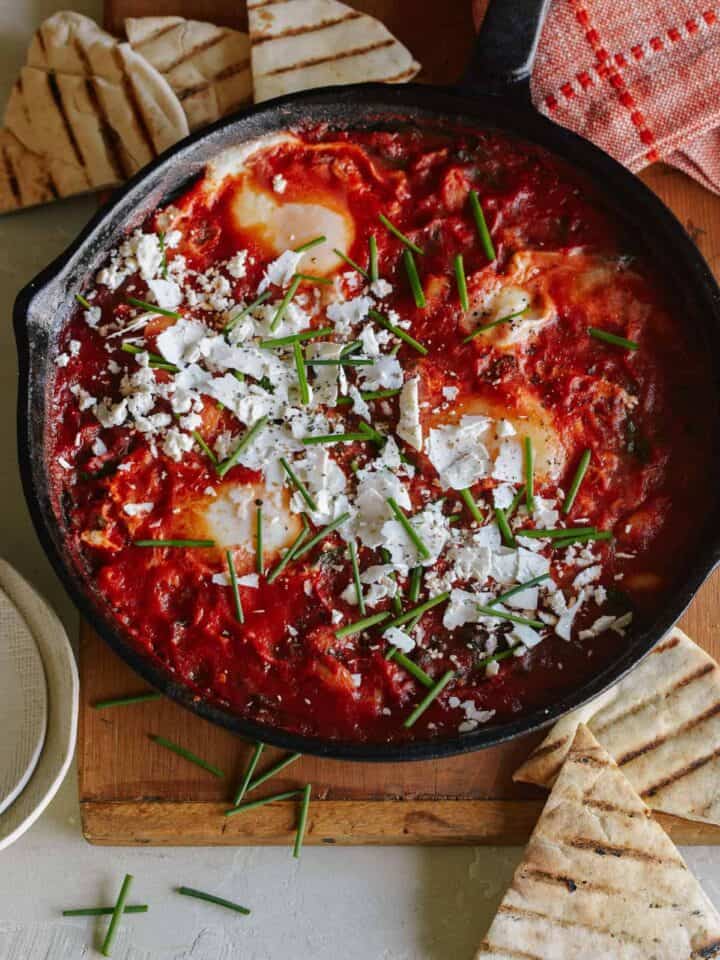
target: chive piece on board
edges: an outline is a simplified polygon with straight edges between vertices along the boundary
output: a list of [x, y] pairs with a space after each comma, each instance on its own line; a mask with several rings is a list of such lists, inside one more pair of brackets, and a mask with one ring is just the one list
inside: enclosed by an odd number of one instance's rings
[[412, 251], [407, 248], [403, 253], [403, 261], [416, 308], [426, 308], [426, 301], [422, 285], [418, 274], [417, 267]]
[[570, 512], [575, 501], [578, 492], [589, 466], [592, 454], [590, 449], [586, 449], [583, 453], [580, 460], [575, 474], [567, 494], [561, 511], [566, 515]]
[[496, 522], [501, 534], [504, 545], [513, 548], [517, 546], [515, 539], [509, 525], [504, 509], [500, 507], [495, 507], [495, 516]]
[[477, 505], [469, 488], [465, 488], [457, 491], [459, 495], [467, 507], [474, 520], [481, 524], [483, 523], [483, 516]]
[[[81, 908], [67, 909], [62, 911], [62, 916], [67, 917], [98, 916], [104, 916], [113, 914], [115, 907], [96, 907], [94, 908]], [[148, 912], [149, 907], [145, 904], [137, 905], [126, 905], [123, 910], [123, 914], [139, 914]]]
[[339, 639], [359, 633], [385, 621], [390, 616], [389, 612], [385, 611], [361, 619], [348, 624], [335, 631], [335, 636]]
[[301, 282], [301, 277], [295, 275], [286, 292], [274, 315], [269, 328], [271, 332], [275, 331], [284, 317], [285, 313]]
[[254, 774], [256, 767], [264, 748], [264, 742], [257, 741], [254, 748], [249, 762], [242, 779], [239, 785], [233, 800], [233, 806], [237, 806], [241, 803]]
[[340, 250], [334, 247], [333, 252], [348, 265], [366, 279], [369, 279], [369, 273], [361, 267], [351, 258]]
[[424, 356], [428, 354], [428, 348], [416, 340], [402, 328], [395, 325], [386, 317], [378, 311], [374, 309], [370, 309], [367, 314], [379, 324]]
[[231, 317], [223, 328], [222, 333], [226, 334], [231, 331], [236, 324], [254, 309], [270, 298], [270, 291], [265, 291], [249, 304], [242, 308], [238, 313]]
[[200, 891], [196, 889], [183, 886], [176, 888], [176, 892], [181, 895], [194, 898], [220, 906], [245, 915], [250, 915], [251, 911], [247, 908], [231, 901]]
[[187, 760], [218, 778], [224, 778], [224, 772], [217, 767], [207, 762], [197, 755], [183, 747], [159, 735], [149, 734], [148, 736], [150, 740]]
[[294, 249], [294, 253], [303, 253], [327, 241], [327, 236], [320, 235]]
[[126, 696], [127, 697], [114, 698], [98, 701], [93, 704], [93, 709], [99, 710], [119, 706], [129, 705], [162, 699], [163, 695], [158, 692], [147, 692], [141, 694]]
[[246, 791], [248, 793], [255, 789], [301, 758], [301, 753], [295, 752], [286, 756], [266, 770], [261, 774], [250, 782]]
[[469, 302], [463, 255], [459, 252], [454, 259], [454, 267], [459, 301], [463, 311], [469, 312]]
[[639, 349], [639, 343], [611, 333], [596, 327], [588, 327], [587, 331], [590, 336], [596, 339], [612, 345], [624, 348], [631, 351], [635, 351]]
[[268, 420], [268, 416], [262, 416], [246, 431], [235, 450], [227, 459], [218, 465], [217, 470], [219, 476], [223, 477], [237, 462], [242, 453], [249, 445], [255, 437], [266, 424]]
[[249, 810], [257, 808], [275, 802], [295, 798], [300, 795], [301, 791], [296, 789], [254, 800], [247, 801], [235, 807], [230, 808], [224, 812], [224, 817], [231, 817]]
[[379, 279], [378, 254], [377, 239], [373, 233], [369, 238], [369, 261], [368, 268], [369, 278], [372, 283]]
[[305, 485], [296, 474], [285, 457], [281, 456], [279, 460], [290, 481], [300, 494], [307, 505], [312, 511], [316, 512], [318, 508], [316, 503], [310, 494]]
[[350, 516], [349, 512], [345, 512], [323, 528], [313, 537], [307, 542], [302, 545], [296, 552], [294, 558], [298, 558], [311, 550], [327, 536], [334, 531], [348, 520]]
[[231, 582], [231, 586], [233, 597], [233, 601], [236, 618], [240, 624], [244, 624], [244, 612], [243, 608], [237, 580], [237, 576], [232, 551], [228, 550], [226, 553], [226, 560], [228, 565]]
[[299, 859], [303, 843], [306, 830], [312, 785], [308, 783], [303, 789], [302, 796], [302, 800], [300, 808], [296, 833], [293, 851], [293, 857]]
[[382, 214], [379, 214], [379, 219], [385, 228], [406, 246], [411, 251], [419, 255], [423, 255], [424, 251], [416, 244], [412, 241], [403, 233], [386, 217]]
[[504, 611], [496, 610], [489, 606], [477, 605], [476, 608], [482, 615], [492, 618], [500, 619], [531, 627], [538, 629], [542, 629], [544, 625], [541, 621], [526, 618]]
[[155, 547], [180, 548], [211, 548], [215, 546], [215, 540], [158, 539], [158, 540], [147, 539], [137, 540], [133, 542], [135, 546], [152, 548]]
[[362, 589], [356, 546], [354, 541], [350, 541], [348, 548], [350, 559], [354, 586], [358, 608], [360, 613], [364, 616], [366, 612], [365, 602]]
[[526, 435], [523, 442], [524, 452], [525, 485], [526, 491], [526, 506], [529, 514], [532, 515], [534, 511], [534, 454], [531, 436]]
[[133, 880], [133, 875], [126, 874], [123, 881], [118, 897], [113, 910], [111, 920], [101, 947], [101, 952], [103, 956], [109, 957], [116, 938], [120, 919], [124, 912], [127, 899]]
[[454, 671], [449, 669], [428, 692], [421, 702], [417, 705], [410, 715], [405, 720], [403, 726], [407, 729], [411, 728], [419, 718], [439, 696], [448, 684], [454, 677]]
[[181, 315], [177, 312], [163, 308], [155, 304], [139, 299], [132, 297], [127, 297], [127, 303], [131, 305], [149, 312], [150, 312], [175, 319], [180, 319]]
[[492, 262], [496, 259], [496, 255], [491, 236], [477, 192], [472, 189], [469, 194], [471, 208], [483, 249], [488, 260]]
[[385, 628], [401, 626], [417, 617], [421, 616], [426, 612], [449, 599], [451, 592], [444, 592], [433, 597], [416, 607], [406, 611], [386, 624]]
[[427, 560], [431, 557], [431, 553], [413, 526], [408, 518], [393, 497], [388, 497], [387, 502], [392, 512], [396, 519], [401, 525], [403, 529], [414, 545], [418, 553], [422, 558]]

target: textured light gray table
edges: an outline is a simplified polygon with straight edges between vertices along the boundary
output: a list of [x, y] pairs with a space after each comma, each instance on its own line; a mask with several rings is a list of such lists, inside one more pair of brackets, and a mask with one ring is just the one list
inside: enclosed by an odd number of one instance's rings
[[[380, 960], [470, 960], [521, 854], [516, 848], [306, 848], [298, 864], [287, 850], [274, 848], [136, 849], [93, 848], [80, 835], [74, 770], [42, 819], [12, 848], [0, 854], [0, 960], [84, 960], [98, 955], [100, 923], [58, 918], [61, 908], [113, 902], [125, 871], [136, 876], [132, 900], [151, 904], [150, 913], [126, 920], [114, 950], [116, 960]], [[20, 489], [15, 450], [16, 363], [10, 316], [16, 291], [65, 247], [95, 209], [93, 199], [83, 199], [0, 219], [0, 303], [4, 321], [0, 326], [0, 493], [2, 509], [0, 552], [43, 592], [74, 635], [77, 619], [36, 540]], [[43, 0], [0, 0], [0, 99], [3, 103], [24, 57], [26, 46], [38, 21], [63, 6]], [[713, 901], [720, 904], [720, 849], [694, 848], [683, 852]], [[205, 889], [252, 907], [253, 915], [245, 918], [172, 894], [178, 883]], [[75, 2], [75, 10], [99, 16], [100, 2]]]

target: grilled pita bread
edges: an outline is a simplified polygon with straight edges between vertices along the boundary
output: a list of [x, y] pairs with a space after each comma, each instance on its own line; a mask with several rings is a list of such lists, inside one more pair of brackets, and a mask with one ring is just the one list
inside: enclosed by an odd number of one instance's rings
[[292, 92], [326, 85], [368, 81], [400, 82], [410, 80], [420, 69], [408, 50], [376, 19], [334, 0], [248, 0], [248, 13], [252, 51], [252, 75], [256, 102]]
[[141, 167], [190, 131], [182, 107], [166, 79], [128, 45], [119, 42], [81, 14], [61, 12], [46, 20], [36, 32], [28, 51], [28, 61], [12, 90], [5, 113], [5, 127], [13, 139], [5, 141], [5, 157], [16, 156], [22, 147], [32, 167], [31, 188], [21, 189], [18, 176], [6, 182], [17, 185], [12, 197], [23, 206], [94, 190], [117, 183]]
[[145, 17], [125, 19], [125, 30], [132, 48], [166, 78], [182, 105], [191, 130], [204, 126], [252, 101], [252, 79], [250, 67], [250, 40], [247, 34], [212, 24], [175, 17]]
[[514, 774], [516, 780], [548, 786], [553, 782], [568, 750], [578, 723], [585, 722], [614, 758], [637, 792], [653, 809], [688, 819], [720, 824], [720, 669], [715, 661], [679, 630], [675, 629], [622, 681], [588, 706], [565, 717], [553, 728], [547, 738]]
[[585, 726], [580, 726], [517, 870], [478, 953], [478, 960], [655, 960], [694, 960], [720, 956], [720, 917], [675, 847], [618, 767]]
[[43, 157], [29, 151], [13, 134], [4, 129], [0, 133], [0, 214], [20, 209], [24, 207], [49, 202], [56, 197], [47, 166]]

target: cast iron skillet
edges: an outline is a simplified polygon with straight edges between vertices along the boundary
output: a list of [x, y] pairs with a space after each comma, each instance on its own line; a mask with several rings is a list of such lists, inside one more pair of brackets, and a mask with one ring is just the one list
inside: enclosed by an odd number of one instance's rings
[[[679, 617], [720, 558], [720, 520], [716, 513], [704, 519], [704, 542], [674, 588], [659, 600], [653, 620], [631, 634], [624, 652], [604, 670], [551, 706], [450, 739], [385, 745], [344, 742], [305, 737], [248, 721], [201, 700], [188, 688], [176, 682], [131, 646], [102, 600], [80, 574], [66, 545], [61, 515], [51, 498], [44, 443], [48, 420], [57, 336], [74, 308], [74, 295], [128, 230], [140, 225], [154, 208], [182, 190], [222, 148], [309, 121], [353, 128], [410, 121], [423, 125], [497, 127], [544, 146], [587, 173], [601, 190], [608, 204], [683, 295], [682, 318], [712, 358], [714, 382], [720, 381], [720, 293], [705, 263], [677, 220], [639, 180], [593, 145], [548, 121], [532, 109], [529, 96], [529, 75], [547, 0], [495, 0], [488, 13], [467, 76], [457, 88], [442, 89], [413, 85], [394, 86], [378, 84], [334, 87], [281, 98], [230, 117], [176, 145], [125, 185], [92, 220], [69, 249], [20, 292], [13, 310], [20, 369], [18, 420], [20, 464], [25, 493], [37, 532], [54, 568], [83, 616], [126, 662], [163, 693], [203, 717], [238, 734], [294, 751], [345, 759], [399, 761], [447, 756], [493, 745], [545, 725], [601, 692], [640, 660]], [[700, 453], [717, 478], [720, 437], [711, 436]]]

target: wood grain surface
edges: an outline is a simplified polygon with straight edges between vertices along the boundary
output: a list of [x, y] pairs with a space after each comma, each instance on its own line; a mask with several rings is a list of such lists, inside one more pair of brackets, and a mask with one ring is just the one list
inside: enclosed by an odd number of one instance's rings
[[[288, 844], [294, 827], [295, 805], [286, 803], [264, 807], [228, 820], [222, 816], [250, 750], [241, 740], [167, 701], [96, 712], [90, 705], [98, 699], [141, 691], [144, 684], [86, 627], [81, 636], [81, 711], [78, 755], [83, 832], [90, 842], [108, 844]], [[535, 734], [499, 748], [441, 761], [377, 765], [304, 758], [266, 786], [271, 794], [311, 780], [314, 798], [309, 824], [308, 843], [394, 844], [524, 843], [542, 806], [542, 792], [512, 784], [512, 771], [541, 738]], [[359, 0], [352, 5], [382, 18], [423, 64], [422, 80], [446, 84], [457, 78], [473, 41], [469, 0]], [[674, 170], [658, 166], [644, 173], [642, 178], [664, 199], [686, 226], [716, 274], [720, 271], [720, 200]], [[213, 0], [106, 0], [106, 26], [120, 33], [124, 16], [178, 14], [243, 28], [242, 5]], [[720, 576], [711, 577], [680, 623], [690, 636], [720, 658]], [[152, 743], [147, 735], [158, 732], [188, 747], [226, 771], [221, 781]], [[720, 829], [661, 816], [661, 821], [677, 843], [719, 843]], [[268, 749], [262, 764], [269, 764], [279, 754]]]

